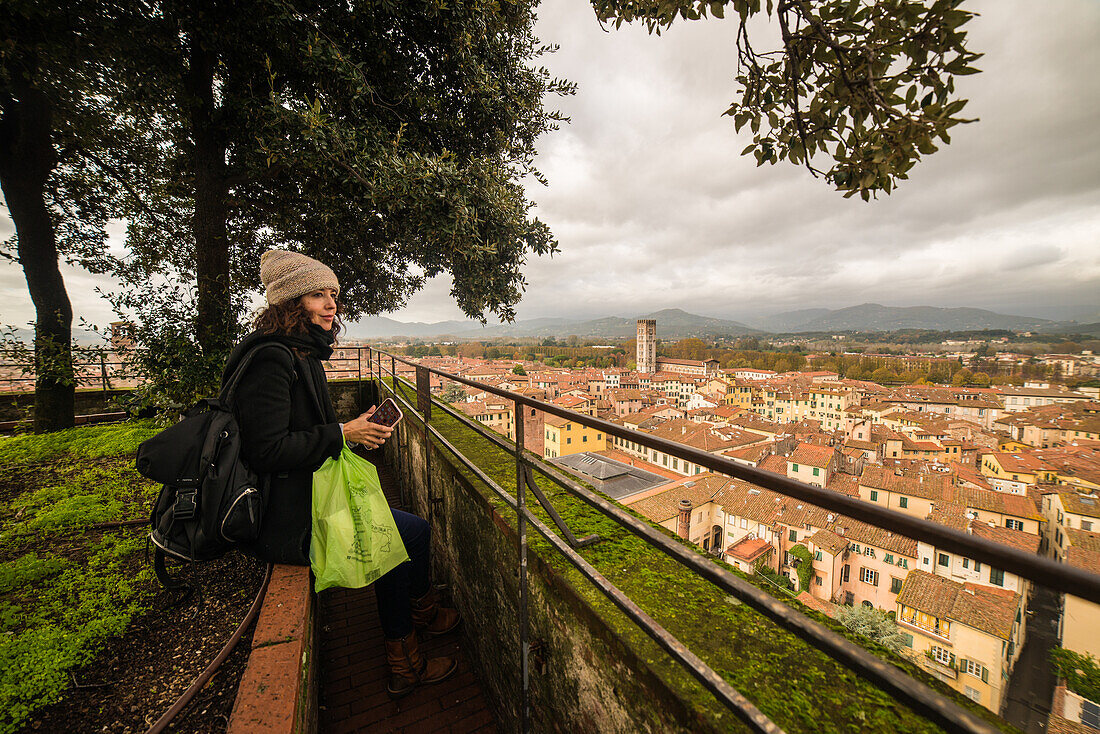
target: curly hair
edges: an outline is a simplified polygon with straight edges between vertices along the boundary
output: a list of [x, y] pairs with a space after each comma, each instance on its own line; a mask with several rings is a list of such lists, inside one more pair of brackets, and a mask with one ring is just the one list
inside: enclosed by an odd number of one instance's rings
[[[267, 306], [257, 315], [254, 321], [254, 328], [265, 334], [296, 334], [303, 335], [307, 333], [307, 328], [311, 321], [311, 316], [302, 303], [302, 299], [298, 298]], [[340, 318], [341, 308], [337, 301], [337, 310], [331, 332], [337, 338], [343, 329], [343, 324]]]

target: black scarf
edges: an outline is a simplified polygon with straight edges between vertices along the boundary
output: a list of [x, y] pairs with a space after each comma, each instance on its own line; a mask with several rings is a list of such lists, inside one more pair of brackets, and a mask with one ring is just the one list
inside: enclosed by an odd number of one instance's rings
[[310, 322], [307, 326], [307, 333], [284, 335], [281, 339], [290, 346], [300, 350], [322, 361], [330, 358], [333, 352], [332, 346], [335, 341], [335, 335], [331, 330], [327, 330], [316, 324]]

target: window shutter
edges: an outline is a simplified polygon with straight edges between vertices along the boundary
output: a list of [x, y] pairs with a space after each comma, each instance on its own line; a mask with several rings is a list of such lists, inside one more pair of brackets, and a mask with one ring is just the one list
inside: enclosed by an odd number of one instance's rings
[[988, 669], [983, 666], [981, 669], [981, 678], [984, 683], [988, 683]]

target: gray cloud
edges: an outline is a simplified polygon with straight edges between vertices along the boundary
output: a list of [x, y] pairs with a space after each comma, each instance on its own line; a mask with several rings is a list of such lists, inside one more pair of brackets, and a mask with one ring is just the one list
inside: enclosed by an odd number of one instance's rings
[[[732, 319], [815, 306], [842, 307], [870, 300], [891, 305], [977, 306], [1026, 313], [1029, 307], [1060, 308], [1096, 303], [1100, 282], [1100, 74], [1100, 4], [1089, 0], [973, 0], [967, 3], [982, 15], [969, 24], [971, 48], [985, 53], [981, 74], [958, 79], [960, 91], [971, 100], [966, 112], [981, 122], [954, 128], [953, 143], [919, 164], [894, 194], [870, 203], [842, 198], [804, 170], [787, 165], [759, 167], [738, 152], [751, 140], [721, 114], [735, 97], [734, 22], [679, 23], [658, 39], [639, 27], [601, 31], [586, 0], [559, 0], [540, 6], [539, 36], [562, 47], [543, 61], [556, 74], [579, 83], [576, 97], [548, 101], [573, 118], [571, 124], [541, 140], [538, 164], [551, 186], [529, 185], [535, 213], [552, 227], [562, 251], [552, 258], [532, 258], [524, 269], [529, 284], [519, 317], [631, 315], [669, 306]], [[409, 322], [459, 318], [446, 279], [436, 279], [393, 317]], [[31, 313], [16, 270], [5, 265], [0, 271], [4, 321], [20, 321], [9, 313]], [[96, 278], [72, 275], [69, 283], [78, 310], [101, 310], [87, 291]]]

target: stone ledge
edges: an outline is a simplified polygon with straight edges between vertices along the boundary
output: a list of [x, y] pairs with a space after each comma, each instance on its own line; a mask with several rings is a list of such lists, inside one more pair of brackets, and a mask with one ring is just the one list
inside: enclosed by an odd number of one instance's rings
[[311, 590], [310, 568], [302, 566], [275, 565], [252, 640], [249, 659], [240, 683], [228, 726], [228, 734], [250, 734], [254, 732], [276, 732], [280, 734], [311, 734], [317, 731], [317, 701], [315, 641], [315, 598]]

